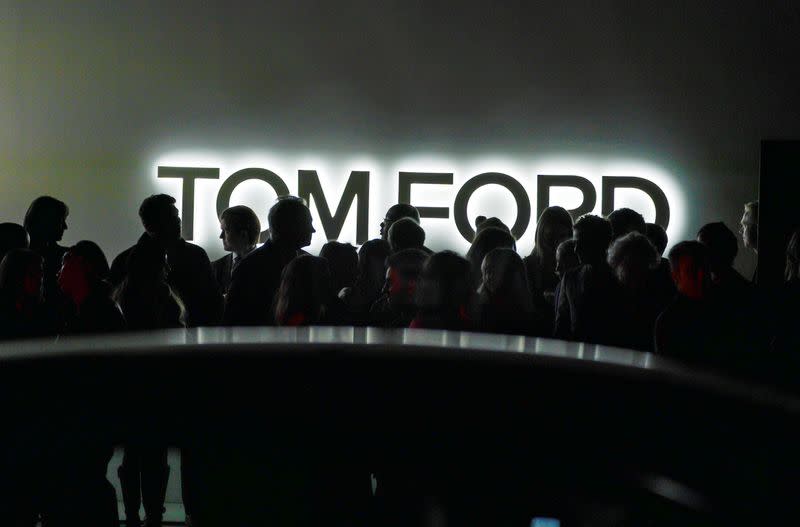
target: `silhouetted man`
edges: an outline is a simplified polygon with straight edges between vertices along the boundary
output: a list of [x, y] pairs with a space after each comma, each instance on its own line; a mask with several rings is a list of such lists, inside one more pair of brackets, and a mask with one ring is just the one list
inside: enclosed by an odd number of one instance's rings
[[388, 241], [391, 249], [393, 253], [406, 249], [417, 249], [424, 250], [425, 232], [421, 226], [410, 218], [402, 218], [391, 224], [393, 225], [389, 228]]
[[[758, 211], [759, 201], [754, 201], [744, 204], [744, 212], [740, 222], [740, 233], [743, 241], [744, 247], [758, 253], [758, 219], [759, 215]], [[758, 270], [757, 266], [752, 279], [753, 283], [757, 282]]]
[[221, 232], [219, 236], [223, 243], [223, 248], [230, 253], [212, 263], [215, 277], [220, 290], [223, 294], [227, 293], [233, 270], [244, 257], [256, 248], [261, 230], [260, 221], [253, 210], [245, 206], [235, 206], [224, 210], [220, 218], [220, 226]]
[[608, 219], [611, 225], [612, 235], [612, 240], [615, 240], [623, 236], [632, 232], [637, 232], [641, 234], [646, 234], [646, 224], [641, 214], [629, 208], [622, 208], [615, 210], [609, 214]]
[[27, 232], [23, 226], [15, 223], [5, 222], [7, 223], [0, 223], [0, 263], [6, 253], [14, 249], [25, 249], [29, 248], [29, 240]]
[[710, 278], [718, 294], [726, 296], [733, 302], [751, 301], [752, 284], [742, 276], [732, 267], [738, 252], [738, 244], [735, 234], [721, 222], [705, 224], [697, 233], [697, 241], [703, 244], [708, 250], [708, 255], [710, 270]]
[[130, 254], [137, 245], [154, 244], [166, 253], [168, 268], [167, 281], [175, 293], [183, 302], [186, 310], [185, 319], [187, 327], [193, 327], [218, 324], [220, 318], [222, 305], [222, 297], [217, 286], [208, 256], [201, 247], [187, 242], [181, 237], [181, 222], [174, 198], [164, 194], [149, 196], [140, 204], [139, 215], [145, 230], [136, 244], [123, 252], [114, 259], [110, 273], [110, 281], [115, 288], [127, 277]]
[[611, 224], [603, 218], [592, 215], [584, 215], [574, 225], [575, 252], [581, 265], [577, 268], [566, 272], [562, 281], [556, 313], [554, 336], [558, 338], [604, 344], [617, 344], [620, 339], [620, 289], [611, 269], [606, 262], [606, 253], [612, 238]]
[[382, 239], [388, 241], [388, 236], [389, 230], [393, 223], [402, 218], [409, 218], [418, 224], [420, 223], [420, 216], [418, 210], [413, 205], [407, 204], [396, 204], [388, 209], [383, 220], [380, 225], [380, 234]]
[[270, 237], [263, 245], [246, 256], [234, 270], [225, 301], [224, 324], [233, 326], [242, 325], [274, 325], [273, 300], [280, 284], [282, 270], [287, 264], [298, 255], [301, 249], [309, 245], [314, 231], [310, 211], [302, 199], [290, 195], [279, 199], [270, 210], [268, 217]]
[[412, 248], [399, 251], [389, 256], [387, 262], [386, 280], [380, 297], [371, 308], [372, 320], [374, 324], [384, 327], [408, 327], [416, 314], [416, 306], [415, 297], [417, 283], [428, 254], [421, 250]]

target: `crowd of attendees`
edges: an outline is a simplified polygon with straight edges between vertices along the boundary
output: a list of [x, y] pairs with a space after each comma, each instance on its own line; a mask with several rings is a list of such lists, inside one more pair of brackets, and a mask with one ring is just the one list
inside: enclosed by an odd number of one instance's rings
[[[145, 233], [109, 264], [99, 245], [83, 240], [68, 248], [58, 244], [67, 228], [68, 206], [47, 195], [32, 201], [22, 224], [0, 223], [0, 339], [216, 325], [241, 326], [361, 325], [477, 331], [550, 337], [650, 351], [707, 367], [747, 367], [763, 352], [790, 354], [797, 338], [791, 319], [800, 308], [800, 232], [793, 234], [786, 253], [786, 286], [780, 299], [764, 300], [752, 283], [732, 268], [739, 246], [735, 232], [719, 221], [700, 227], [695, 240], [680, 241], [663, 257], [668, 242], [666, 232], [632, 209], [617, 209], [606, 218], [587, 214], [576, 220], [563, 207], [547, 207], [538, 220], [533, 251], [522, 258], [510, 229], [496, 217], [477, 217], [474, 239], [465, 257], [452, 251], [433, 252], [425, 246], [426, 237], [417, 209], [404, 203], [390, 207], [380, 227], [380, 237], [359, 247], [331, 240], [316, 257], [305, 251], [315, 231], [307, 204], [297, 197], [281, 197], [269, 211], [267, 237], [256, 214], [246, 206], [234, 206], [222, 212], [220, 238], [227, 255], [212, 263], [203, 249], [181, 238], [181, 222], [174, 198], [164, 194], [147, 197], [138, 210]], [[127, 445], [119, 472], [128, 525], [140, 525], [138, 510], [143, 501], [149, 525], [160, 525], [169, 470], [166, 447]], [[757, 250], [757, 201], [746, 205], [740, 229], [745, 248]], [[105, 467], [112, 453], [95, 461]]]

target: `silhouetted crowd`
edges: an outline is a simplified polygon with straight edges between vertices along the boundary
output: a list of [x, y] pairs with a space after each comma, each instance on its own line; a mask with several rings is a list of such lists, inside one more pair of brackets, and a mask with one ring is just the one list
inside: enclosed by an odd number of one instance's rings
[[[69, 212], [67, 204], [46, 195], [31, 203], [22, 224], [0, 223], [0, 339], [218, 325], [241, 326], [369, 325], [390, 328], [422, 328], [477, 331], [557, 338], [650, 351], [711, 368], [747, 368], [766, 353], [788, 354], [796, 347], [792, 318], [800, 309], [800, 233], [794, 234], [787, 249], [786, 286], [781, 299], [764, 300], [752, 283], [732, 268], [738, 249], [737, 235], [723, 223], [708, 223], [698, 231], [696, 240], [678, 242], [663, 258], [668, 242], [665, 230], [629, 208], [615, 210], [607, 218], [586, 214], [575, 221], [564, 207], [547, 207], [538, 220], [533, 251], [522, 258], [510, 229], [496, 217], [478, 217], [471, 246], [465, 256], [452, 251], [433, 252], [425, 246], [426, 237], [417, 209], [404, 203], [390, 207], [380, 227], [380, 237], [359, 247], [331, 240], [316, 257], [304, 251], [315, 232], [307, 203], [296, 197], [282, 197], [269, 209], [268, 230], [263, 232], [258, 217], [249, 207], [235, 206], [222, 212], [220, 238], [227, 255], [212, 263], [203, 249], [181, 238], [181, 222], [174, 198], [161, 194], [145, 198], [138, 212], [145, 232], [109, 264], [99, 245], [83, 240], [68, 248], [60, 245]], [[119, 471], [128, 525], [140, 525], [138, 510], [143, 501], [149, 525], [160, 525], [169, 470], [166, 445], [129, 444]], [[746, 248], [757, 250], [757, 202], [746, 204], [740, 231]], [[100, 474], [110, 458], [110, 451], [94, 460]]]

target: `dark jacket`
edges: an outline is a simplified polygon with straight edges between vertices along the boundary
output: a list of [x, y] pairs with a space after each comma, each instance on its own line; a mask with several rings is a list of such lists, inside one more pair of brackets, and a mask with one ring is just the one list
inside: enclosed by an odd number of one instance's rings
[[233, 262], [233, 253], [229, 253], [224, 256], [212, 262], [211, 264], [213, 271], [220, 293], [226, 295], [231, 281]]
[[79, 310], [73, 308], [72, 313], [66, 317], [63, 333], [68, 334], [85, 334], [125, 331], [126, 327], [125, 320], [119, 308], [109, 295], [107, 289], [93, 293], [86, 298]]
[[224, 325], [274, 325], [273, 301], [279, 287], [283, 268], [301, 252], [299, 250], [280, 247], [270, 239], [258, 248], [245, 256], [234, 269], [225, 299], [225, 306], [223, 320]]
[[605, 263], [598, 264], [586, 264], [566, 272], [562, 281], [556, 313], [554, 336], [558, 338], [600, 344], [619, 345], [622, 331], [623, 305], [620, 288], [612, 271]]
[[[177, 243], [167, 249], [167, 258], [170, 268], [167, 278], [168, 284], [183, 303], [186, 311], [185, 315], [187, 327], [194, 327], [218, 324], [221, 316], [223, 299], [216, 282], [210, 261], [205, 251], [200, 247], [180, 239]], [[129, 256], [135, 246], [128, 249], [116, 257], [111, 265], [110, 278], [111, 286], [118, 287], [126, 277]], [[158, 243], [145, 233], [140, 238], [137, 244]]]

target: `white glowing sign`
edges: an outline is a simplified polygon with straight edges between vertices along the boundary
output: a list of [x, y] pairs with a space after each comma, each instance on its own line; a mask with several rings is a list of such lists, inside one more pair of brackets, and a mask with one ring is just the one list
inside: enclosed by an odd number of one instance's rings
[[293, 157], [263, 154], [222, 156], [185, 152], [161, 156], [155, 163], [155, 174], [163, 191], [179, 197], [184, 223], [184, 236], [212, 250], [219, 244], [218, 213], [232, 205], [248, 205], [256, 211], [265, 227], [267, 211], [277, 196], [289, 193], [307, 198], [317, 231], [310, 249], [317, 249], [330, 239], [360, 244], [367, 239], [377, 237], [379, 225], [386, 210], [395, 203], [407, 202], [419, 207], [427, 236], [426, 245], [434, 249], [450, 248], [463, 251], [468, 245], [475, 219], [479, 215], [498, 217], [511, 227], [518, 239], [518, 248], [524, 253], [532, 246], [538, 213], [549, 205], [561, 205], [576, 214], [587, 213], [606, 214], [615, 208], [630, 207], [642, 213], [647, 221], [665, 225], [671, 240], [683, 235], [684, 200], [672, 176], [654, 164], [642, 161], [570, 156], [541, 157], [529, 160], [487, 157], [469, 161], [457, 161], [431, 156], [402, 159], [396, 162], [384, 162], [366, 158], [341, 159], [304, 156]]

